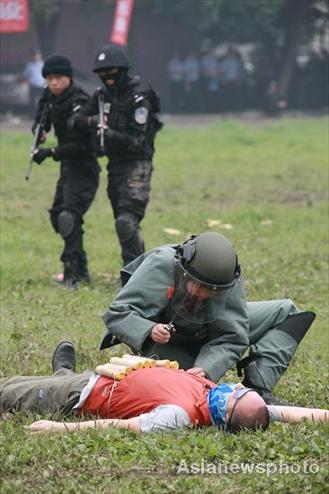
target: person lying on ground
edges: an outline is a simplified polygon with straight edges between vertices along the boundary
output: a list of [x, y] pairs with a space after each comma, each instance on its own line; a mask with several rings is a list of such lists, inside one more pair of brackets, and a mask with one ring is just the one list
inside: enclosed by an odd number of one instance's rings
[[59, 344], [54, 353], [52, 361], [53, 376], [17, 377], [0, 379], [0, 412], [24, 410], [39, 413], [54, 413], [59, 412], [64, 416], [75, 415], [76, 420], [91, 414], [93, 420], [78, 420], [71, 422], [58, 422], [50, 420], [39, 420], [26, 427], [31, 432], [51, 431], [64, 432], [82, 431], [91, 428], [103, 429], [122, 428], [142, 433], [174, 430], [185, 427], [217, 426], [227, 431], [236, 432], [246, 429], [253, 430], [266, 430], [269, 425], [270, 419], [290, 423], [298, 423], [305, 418], [317, 423], [329, 421], [329, 410], [324, 410], [267, 405], [257, 392], [240, 384], [216, 384], [205, 378], [183, 370], [158, 367], [137, 369], [120, 381], [89, 371], [79, 374], [74, 373], [76, 360], [74, 346], [69, 342], [64, 341]]

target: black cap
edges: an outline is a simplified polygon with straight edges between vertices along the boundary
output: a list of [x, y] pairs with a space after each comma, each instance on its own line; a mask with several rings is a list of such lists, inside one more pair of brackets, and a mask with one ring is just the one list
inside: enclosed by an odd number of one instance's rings
[[45, 79], [49, 74], [57, 74], [64, 75], [71, 78], [73, 77], [73, 68], [71, 63], [69, 59], [64, 56], [60, 55], [52, 55], [45, 60], [42, 70], [42, 75]]

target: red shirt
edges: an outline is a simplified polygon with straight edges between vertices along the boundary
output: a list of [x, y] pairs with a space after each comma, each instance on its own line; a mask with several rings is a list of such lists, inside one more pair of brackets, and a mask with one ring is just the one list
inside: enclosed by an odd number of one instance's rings
[[181, 370], [162, 368], [147, 368], [133, 371], [121, 381], [115, 381], [111, 378], [101, 376], [97, 381], [93, 389], [80, 409], [80, 413], [89, 413], [104, 418], [120, 418], [125, 419], [135, 417], [141, 414], [150, 412], [161, 405], [172, 404], [179, 406], [185, 410], [193, 425], [211, 425], [211, 421], [208, 406], [208, 391], [217, 385], [205, 378], [198, 377]]

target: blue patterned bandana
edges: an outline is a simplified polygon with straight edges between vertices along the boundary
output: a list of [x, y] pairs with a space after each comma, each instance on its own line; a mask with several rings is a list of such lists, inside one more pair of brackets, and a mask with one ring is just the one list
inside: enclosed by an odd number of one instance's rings
[[211, 420], [213, 425], [225, 426], [225, 420], [228, 401], [230, 397], [232, 392], [235, 388], [237, 384], [235, 383], [230, 383], [226, 384], [221, 384], [216, 387], [211, 389], [208, 394], [208, 403]]

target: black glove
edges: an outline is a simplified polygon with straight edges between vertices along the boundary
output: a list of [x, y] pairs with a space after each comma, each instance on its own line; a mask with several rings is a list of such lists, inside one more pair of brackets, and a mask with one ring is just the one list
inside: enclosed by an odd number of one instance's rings
[[114, 144], [114, 142], [118, 134], [118, 132], [113, 130], [109, 128], [108, 128], [104, 130], [104, 136], [105, 140], [108, 145]]
[[93, 115], [95, 116], [89, 116], [88, 119], [89, 127], [93, 128], [97, 128], [99, 123], [99, 119], [98, 115]]
[[33, 161], [38, 164], [40, 165], [46, 158], [53, 156], [53, 149], [49, 148], [41, 148], [39, 149], [38, 149], [37, 153], [33, 155]]

